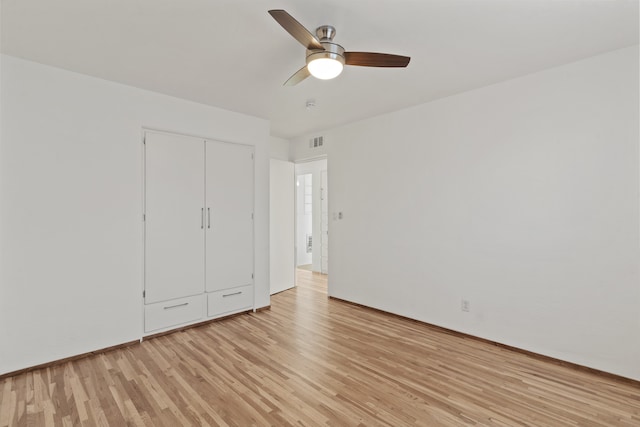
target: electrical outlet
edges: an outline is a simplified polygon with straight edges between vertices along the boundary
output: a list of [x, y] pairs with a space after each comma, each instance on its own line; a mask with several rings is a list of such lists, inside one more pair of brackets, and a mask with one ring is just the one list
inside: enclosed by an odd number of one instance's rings
[[469, 312], [470, 310], [470, 303], [468, 300], [462, 299], [461, 302], [461, 311], [465, 312]]

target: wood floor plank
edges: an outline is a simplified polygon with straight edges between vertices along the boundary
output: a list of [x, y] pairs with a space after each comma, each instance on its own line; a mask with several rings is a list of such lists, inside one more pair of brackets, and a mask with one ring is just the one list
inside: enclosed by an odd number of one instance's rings
[[418, 322], [326, 298], [327, 276], [302, 270], [297, 272], [297, 287], [273, 296], [270, 310], [235, 317], [145, 341], [140, 344], [28, 372], [0, 380], [0, 427], [27, 426], [252, 426], [467, 426], [640, 426], [640, 388], [635, 384], [560, 365], [485, 342], [441, 331]]

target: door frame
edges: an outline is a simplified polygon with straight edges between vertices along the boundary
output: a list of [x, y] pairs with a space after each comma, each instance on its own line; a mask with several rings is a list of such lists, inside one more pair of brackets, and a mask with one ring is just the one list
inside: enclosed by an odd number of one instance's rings
[[[328, 155], [324, 154], [318, 156], [294, 160], [294, 188], [296, 189], [294, 193], [294, 210], [295, 208], [294, 217], [295, 238], [294, 241], [294, 265], [297, 272], [298, 258], [298, 246], [297, 248], [298, 240], [298, 201], [297, 188], [296, 184], [298, 175], [297, 166], [303, 164], [311, 163], [319, 161], [326, 160], [327, 162], [327, 181], [329, 174], [329, 166]], [[297, 273], [294, 277], [294, 285], [297, 286]], [[321, 211], [321, 205], [320, 208]]]

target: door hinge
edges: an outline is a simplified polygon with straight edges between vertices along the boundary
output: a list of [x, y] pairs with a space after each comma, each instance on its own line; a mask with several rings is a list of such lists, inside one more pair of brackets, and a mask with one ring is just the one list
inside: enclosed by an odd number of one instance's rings
[[251, 159], [254, 159], [254, 153], [251, 153]]
[[143, 214], [143, 222], [147, 221], [146, 220], [146, 214]]
[[143, 298], [147, 297], [146, 296], [146, 290], [143, 290]]
[[252, 279], [254, 279], [254, 274], [252, 272]]
[[254, 213], [251, 214], [251, 218], [253, 221], [254, 217]]

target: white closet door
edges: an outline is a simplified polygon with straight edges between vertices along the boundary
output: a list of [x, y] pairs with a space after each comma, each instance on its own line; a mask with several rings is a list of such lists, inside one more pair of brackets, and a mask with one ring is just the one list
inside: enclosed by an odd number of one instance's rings
[[253, 215], [254, 174], [253, 147], [212, 141], [206, 141], [206, 170], [207, 174], [206, 185], [207, 220], [206, 239], [206, 288], [208, 292], [246, 285], [253, 283]]
[[145, 142], [145, 289], [146, 293], [145, 304], [204, 293], [204, 260], [205, 218], [204, 193], [205, 189], [204, 140], [188, 137], [147, 132]]

